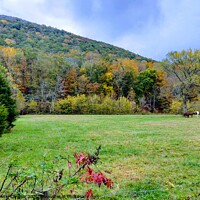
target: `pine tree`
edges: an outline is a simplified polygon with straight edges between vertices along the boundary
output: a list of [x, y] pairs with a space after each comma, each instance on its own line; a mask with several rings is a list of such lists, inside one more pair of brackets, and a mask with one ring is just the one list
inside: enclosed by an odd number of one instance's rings
[[4, 105], [0, 104], [0, 136], [3, 134], [6, 129], [8, 125], [7, 121], [8, 113], [8, 112]]
[[[6, 122], [2, 122], [3, 126], [5, 126], [5, 124], [7, 124], [5, 130], [9, 130], [14, 126], [13, 123], [15, 120], [17, 115], [16, 106], [16, 101], [12, 98], [12, 94], [11, 89], [9, 85], [5, 75], [5, 71], [3, 67], [1, 65], [0, 68], [0, 102], [1, 108], [0, 106], [1, 111], [0, 114], [0, 118], [5, 119], [6, 116]], [[0, 125], [1, 127], [1, 123]]]

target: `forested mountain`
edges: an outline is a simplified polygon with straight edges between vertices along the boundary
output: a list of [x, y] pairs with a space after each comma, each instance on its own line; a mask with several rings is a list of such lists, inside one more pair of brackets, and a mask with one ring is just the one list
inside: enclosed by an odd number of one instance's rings
[[63, 53], [76, 52], [80, 54], [84, 54], [88, 52], [91, 52], [99, 54], [102, 56], [111, 56], [115, 58], [126, 58], [135, 59], [140, 61], [145, 60], [151, 60], [131, 52], [115, 46], [101, 42], [82, 37], [68, 32], [51, 27], [43, 25], [37, 25], [39, 24], [29, 22], [18, 18], [0, 15], [0, 45], [13, 47], [18, 48], [31, 48], [42, 51], [50, 53]]
[[[5, 16], [0, 16], [0, 67], [6, 68], [8, 74], [6, 74], [12, 88], [13, 95], [17, 101], [18, 111], [22, 113], [57, 113], [70, 114], [74, 113], [79, 114], [123, 114], [139, 112], [169, 112], [180, 113], [182, 104], [180, 102], [182, 82], [177, 84], [181, 77], [176, 77], [177, 73], [182, 73], [182, 68], [178, 68], [179, 72], [168, 74], [154, 61], [120, 48], [101, 42], [96, 41], [69, 33], [65, 31], [43, 25], [28, 22], [17, 18]], [[199, 91], [196, 87], [192, 89], [192, 95], [187, 94], [188, 100], [192, 101], [199, 95]], [[193, 86], [197, 79], [195, 75], [190, 81]], [[190, 57], [193, 53], [189, 52]], [[191, 88], [189, 84], [187, 88]]]

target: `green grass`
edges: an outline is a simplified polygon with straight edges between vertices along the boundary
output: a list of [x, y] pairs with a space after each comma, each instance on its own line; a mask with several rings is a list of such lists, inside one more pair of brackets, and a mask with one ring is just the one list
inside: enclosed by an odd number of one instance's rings
[[11, 134], [4, 134], [0, 139], [0, 175], [4, 174], [8, 163], [13, 160], [17, 160], [17, 164], [21, 167], [37, 167], [38, 163], [42, 160], [44, 155], [50, 160], [59, 155], [72, 155], [80, 150], [88, 152], [93, 152], [97, 146], [102, 145], [102, 150], [100, 154], [101, 162], [98, 167], [109, 177], [113, 180], [115, 184], [112, 190], [99, 190], [100, 199], [200, 199], [200, 118], [193, 117], [188, 119], [181, 116], [169, 115], [115, 115], [111, 116], [99, 115], [85, 115], [61, 116], [62, 115], [51, 116], [47, 115], [33, 116], [22, 116], [16, 121], [16, 125]]

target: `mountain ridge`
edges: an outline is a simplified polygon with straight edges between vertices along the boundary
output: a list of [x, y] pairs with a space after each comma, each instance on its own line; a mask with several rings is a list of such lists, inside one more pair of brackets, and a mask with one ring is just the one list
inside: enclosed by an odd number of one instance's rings
[[99, 54], [103, 56], [111, 56], [115, 58], [126, 58], [133, 59], [139, 61], [153, 61], [152, 59], [148, 58], [142, 56], [125, 49], [104, 42], [91, 39], [81, 36], [56, 28], [50, 26], [42, 25], [35, 23], [16, 17], [9, 16], [5, 15], [0, 15], [0, 45], [5, 46], [9, 46], [17, 48], [26, 48], [28, 47], [41, 50], [45, 52], [58, 53], [68, 53], [71, 51], [75, 51], [80, 53], [84, 53], [91, 52]]

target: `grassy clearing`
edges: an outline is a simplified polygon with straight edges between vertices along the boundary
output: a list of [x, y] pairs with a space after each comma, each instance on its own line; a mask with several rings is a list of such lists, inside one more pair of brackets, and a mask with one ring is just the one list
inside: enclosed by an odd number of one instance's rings
[[187, 119], [181, 116], [161, 115], [122, 115], [102, 116], [94, 115], [70, 116], [46, 116], [42, 115], [32, 116], [22, 116], [16, 121], [16, 125], [11, 134], [3, 135], [0, 139], [0, 174], [2, 175], [6, 169], [6, 165], [12, 160], [16, 159], [19, 166], [24, 167], [37, 167], [38, 163], [42, 160], [44, 155], [50, 160], [59, 155], [71, 155], [79, 150], [93, 152], [98, 145], [102, 145], [100, 169], [105, 171], [104, 173], [114, 181], [115, 185], [114, 189], [110, 191], [98, 191], [101, 199], [190, 199], [200, 199], [200, 118], [195, 117]]

